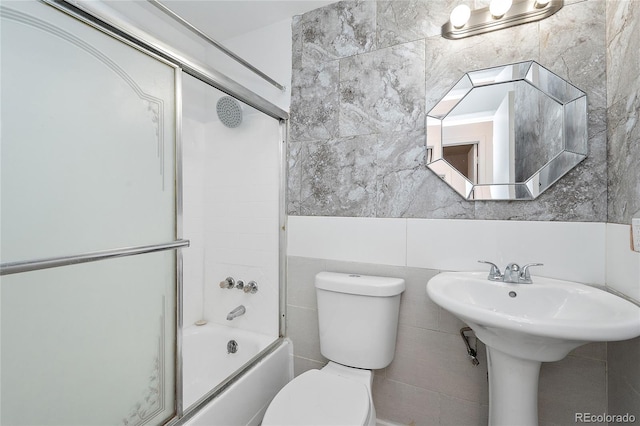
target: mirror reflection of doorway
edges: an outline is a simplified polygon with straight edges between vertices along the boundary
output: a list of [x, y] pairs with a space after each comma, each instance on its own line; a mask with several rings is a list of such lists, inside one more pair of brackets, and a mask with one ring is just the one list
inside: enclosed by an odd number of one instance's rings
[[477, 174], [477, 150], [478, 142], [472, 143], [465, 143], [446, 146], [443, 147], [443, 156], [445, 160], [472, 182], [476, 182]]

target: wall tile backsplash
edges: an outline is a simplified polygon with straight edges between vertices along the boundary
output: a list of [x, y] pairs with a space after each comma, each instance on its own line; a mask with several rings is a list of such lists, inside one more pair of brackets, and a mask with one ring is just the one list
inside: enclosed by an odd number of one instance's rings
[[478, 264], [477, 260], [487, 260], [498, 264], [501, 269], [512, 261], [521, 264], [537, 262], [545, 265], [533, 269], [531, 274], [601, 285], [605, 285], [605, 223], [493, 221], [430, 219], [400, 219], [291, 216], [288, 221], [289, 236], [288, 254], [292, 256], [330, 259], [344, 261], [445, 270], [488, 270], [487, 266]]

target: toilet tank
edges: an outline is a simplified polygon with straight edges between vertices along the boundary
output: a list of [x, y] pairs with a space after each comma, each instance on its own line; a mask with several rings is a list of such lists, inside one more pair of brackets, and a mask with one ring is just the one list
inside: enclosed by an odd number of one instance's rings
[[404, 279], [328, 272], [319, 272], [315, 278], [317, 298], [321, 354], [332, 361], [348, 366], [366, 369], [380, 369], [390, 364], [394, 357], [398, 324], [400, 297], [405, 288]]

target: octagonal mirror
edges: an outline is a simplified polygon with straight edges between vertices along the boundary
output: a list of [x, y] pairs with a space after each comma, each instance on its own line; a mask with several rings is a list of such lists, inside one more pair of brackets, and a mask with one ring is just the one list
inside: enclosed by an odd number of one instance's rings
[[587, 103], [586, 94], [568, 82], [533, 61], [529, 61], [466, 73], [427, 115], [427, 165], [463, 197], [470, 200], [525, 200], [535, 198], [574, 167], [587, 156]]

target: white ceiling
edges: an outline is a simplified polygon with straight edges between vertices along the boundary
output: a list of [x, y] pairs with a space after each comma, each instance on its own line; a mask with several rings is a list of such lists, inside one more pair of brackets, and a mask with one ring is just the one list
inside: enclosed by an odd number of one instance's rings
[[161, 0], [159, 1], [196, 27], [218, 41], [223, 41], [274, 23], [282, 21], [334, 2], [336, 0]]

